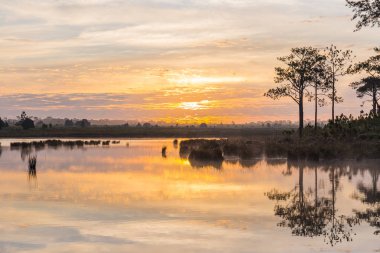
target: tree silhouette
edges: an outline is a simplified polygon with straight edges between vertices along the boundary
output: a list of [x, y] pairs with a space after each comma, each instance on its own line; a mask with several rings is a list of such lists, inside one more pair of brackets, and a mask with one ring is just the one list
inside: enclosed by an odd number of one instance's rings
[[66, 119], [64, 123], [64, 126], [67, 127], [73, 127], [74, 125], [74, 124], [73, 120], [67, 119]]
[[[356, 90], [357, 96], [357, 97], [362, 98], [366, 96], [367, 96], [371, 97], [372, 107], [372, 111], [373, 115], [377, 115], [380, 109], [379, 101], [380, 99], [378, 96], [378, 91], [380, 88], [380, 78], [372, 77], [366, 77], [357, 82], [353, 82], [351, 85], [352, 88]], [[363, 104], [366, 102], [365, 100]]]
[[34, 122], [31, 118], [33, 117], [27, 115], [25, 111], [22, 111], [21, 115], [16, 117], [19, 119], [17, 120], [19, 120], [16, 125], [18, 125], [22, 127], [25, 130], [32, 128], [35, 128]]
[[[357, 85], [359, 89], [360, 86], [366, 86], [370, 88], [371, 88], [372, 85], [372, 97], [376, 97], [377, 89], [380, 85], [379, 81], [380, 79], [380, 48], [374, 48], [375, 54], [375, 55], [364, 61], [358, 63], [351, 67], [350, 68], [350, 73], [357, 73], [364, 72], [369, 75], [367, 78], [363, 79], [359, 82], [350, 85], [354, 87], [354, 89]], [[365, 87], [364, 90], [362, 88], [359, 94], [363, 91], [367, 89]], [[372, 108], [375, 109], [373, 113], [376, 114], [376, 108]], [[373, 99], [373, 106], [375, 102]], [[364, 96], [364, 91], [363, 94]]]
[[83, 119], [75, 122], [75, 126], [81, 127], [85, 128], [83, 127], [90, 127], [91, 125], [91, 124], [87, 119]]
[[0, 116], [0, 129], [5, 128], [3, 127], [8, 127], [8, 124], [6, 120], [3, 120]]
[[351, 67], [350, 68], [350, 73], [356, 73], [363, 72], [367, 73], [370, 77], [379, 78], [380, 78], [380, 48], [374, 48], [375, 55], [364, 61], [358, 63]]
[[353, 9], [354, 14], [352, 20], [358, 20], [358, 21], [356, 25], [356, 31], [360, 30], [363, 27], [370, 26], [374, 27], [375, 26], [380, 26], [380, 1], [378, 0], [346, 0], [348, 6]]
[[343, 76], [349, 73], [350, 67], [352, 60], [352, 51], [348, 50], [344, 51], [339, 49], [334, 45], [330, 45], [332, 46], [326, 48], [324, 52], [326, 59], [326, 63], [325, 74], [329, 80], [329, 84], [328, 88], [332, 92], [327, 96], [330, 98], [332, 105], [331, 111], [332, 115], [331, 119], [334, 124], [335, 118], [335, 103], [343, 102], [342, 98], [337, 96], [336, 82], [338, 82], [338, 78]]
[[326, 58], [321, 55], [318, 49], [310, 47], [291, 48], [291, 53], [290, 55], [278, 58], [278, 60], [284, 63], [286, 67], [279, 67], [275, 68], [276, 73], [275, 82], [281, 85], [272, 89], [271, 89], [266, 93], [264, 95], [273, 99], [279, 99], [282, 97], [290, 97], [293, 101], [297, 103], [299, 111], [299, 134], [302, 138], [304, 111], [303, 105], [304, 101], [305, 93], [307, 93], [307, 87], [314, 81], [316, 76], [322, 69], [323, 62]]
[[326, 76], [326, 72], [324, 71], [320, 71], [320, 72], [316, 74], [314, 81], [313, 82], [312, 81], [310, 86], [313, 88], [314, 92], [312, 93], [308, 93], [307, 95], [310, 101], [314, 100], [314, 108], [315, 110], [314, 117], [315, 115], [314, 124], [315, 131], [317, 130], [318, 116], [318, 107], [322, 107], [326, 105], [327, 103], [325, 97], [329, 89], [329, 85], [328, 79]]

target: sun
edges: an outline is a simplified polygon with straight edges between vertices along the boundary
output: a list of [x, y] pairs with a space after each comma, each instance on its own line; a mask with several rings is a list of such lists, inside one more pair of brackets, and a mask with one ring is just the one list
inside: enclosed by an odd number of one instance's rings
[[179, 108], [187, 110], [200, 110], [209, 108], [209, 101], [207, 100], [201, 100], [203, 101], [195, 102], [181, 102], [178, 107]]

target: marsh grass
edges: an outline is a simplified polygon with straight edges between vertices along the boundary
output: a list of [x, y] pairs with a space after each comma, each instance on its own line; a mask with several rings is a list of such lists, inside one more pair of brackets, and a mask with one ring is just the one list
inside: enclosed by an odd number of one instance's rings
[[238, 163], [244, 167], [251, 167], [257, 163], [262, 156], [263, 152], [263, 145], [256, 141], [249, 141], [238, 139], [229, 140], [227, 139], [210, 140], [206, 139], [191, 139], [180, 142], [180, 156], [185, 159], [187, 158], [193, 167], [202, 167], [211, 166], [216, 168], [220, 168], [224, 160], [230, 163]]
[[312, 161], [343, 159], [354, 159], [358, 160], [367, 159], [380, 159], [380, 139], [377, 138], [377, 134], [367, 134], [365, 139], [359, 132], [350, 130], [351, 133], [356, 133], [356, 135], [346, 134], [342, 133], [334, 139], [329, 133], [331, 129], [326, 130], [320, 129], [319, 133], [311, 129], [306, 129], [303, 138], [299, 138], [297, 133], [288, 133], [258, 141], [247, 139], [224, 139], [216, 140], [194, 139], [181, 142], [180, 149], [180, 153], [181, 157], [199, 161], [206, 160], [223, 160], [227, 157], [238, 157], [242, 165], [251, 163], [254, 164], [256, 159], [265, 157], [269, 159], [278, 158], [284, 158], [295, 161], [299, 160]]
[[64, 147], [72, 149], [75, 148], [81, 148], [85, 146], [108, 146], [112, 143], [113, 144], [118, 144], [121, 142], [119, 141], [112, 141], [112, 142], [109, 140], [105, 141], [95, 140], [85, 140], [87, 141], [79, 140], [70, 141], [72, 140], [65, 140], [49, 139], [47, 140], [40, 141], [24, 142], [11, 142], [10, 145], [11, 150], [25, 149], [29, 149], [33, 148], [36, 150], [41, 150], [47, 147], [48, 148], [59, 148]]

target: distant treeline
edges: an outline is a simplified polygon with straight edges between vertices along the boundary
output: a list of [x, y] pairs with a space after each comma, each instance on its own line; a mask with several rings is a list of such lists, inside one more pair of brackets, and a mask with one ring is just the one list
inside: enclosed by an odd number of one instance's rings
[[[98, 124], [92, 124], [93, 120], [83, 119], [62, 119], [49, 117], [45, 119], [41, 119], [27, 115], [24, 110], [19, 117], [18, 115], [16, 120], [6, 119], [0, 118], [0, 129], [10, 127], [14, 127], [25, 130], [37, 128], [45, 129], [58, 128], [77, 128], [100, 127], [104, 127], [145, 128], [203, 128], [201, 129], [208, 128], [278, 128], [282, 129], [287, 128], [296, 128], [297, 124], [289, 120], [263, 121], [240, 124], [236, 124], [233, 122], [229, 124], [225, 124], [221, 123], [217, 124], [209, 124], [205, 123], [195, 124], [176, 124], [148, 122], [135, 122], [109, 125], [105, 124], [99, 124], [104, 121], [99, 120], [95, 121]], [[326, 124], [326, 122], [320, 122], [320, 124]], [[115, 122], [121, 122], [119, 120]]]
[[258, 138], [279, 135], [287, 128], [242, 128], [238, 127], [234, 128], [214, 127], [201, 128], [199, 127], [153, 127], [149, 128], [139, 127], [109, 126], [93, 126], [89, 127], [56, 127], [44, 129], [40, 128], [35, 128], [25, 131], [15, 127], [11, 127], [5, 128], [0, 131], [0, 138], [123, 138], [162, 138], [166, 137], [175, 138], [210, 138], [214, 137], [218, 138], [227, 137], [244, 137], [257, 136]]

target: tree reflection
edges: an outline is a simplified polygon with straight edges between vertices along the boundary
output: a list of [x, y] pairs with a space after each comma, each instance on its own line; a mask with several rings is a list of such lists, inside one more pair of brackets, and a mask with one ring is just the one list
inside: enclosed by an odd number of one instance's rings
[[24, 147], [20, 149], [21, 160], [24, 161], [25, 161], [26, 158], [29, 157], [32, 152], [32, 149], [29, 147]]
[[288, 171], [291, 171], [291, 166], [297, 168], [299, 173], [298, 178], [298, 184], [289, 192], [282, 193], [275, 189], [267, 194], [268, 198], [277, 201], [274, 210], [276, 215], [282, 219], [278, 225], [282, 227], [288, 227], [295, 236], [311, 237], [324, 236], [326, 243], [332, 246], [340, 242], [352, 240], [352, 226], [357, 223], [356, 217], [349, 217], [342, 215], [338, 216], [336, 206], [335, 208], [337, 186], [339, 182], [339, 178], [334, 167], [329, 168], [331, 187], [330, 197], [318, 197], [318, 165], [313, 166], [314, 172], [314, 190], [304, 191], [304, 170], [307, 168], [304, 162], [298, 162], [296, 163], [288, 162]]
[[359, 192], [363, 194], [362, 202], [366, 204], [372, 205], [376, 204], [380, 202], [380, 192], [377, 188], [377, 184], [379, 177], [380, 173], [380, 169], [374, 168], [370, 168], [369, 171], [371, 178], [371, 186], [369, 187], [367, 186], [362, 182], [358, 184], [358, 188]]
[[37, 188], [38, 184], [37, 183], [37, 173], [36, 169], [37, 161], [37, 156], [29, 156], [28, 161], [28, 178], [29, 186], [32, 188]]
[[336, 193], [339, 185], [339, 181], [340, 177], [344, 175], [345, 170], [345, 166], [338, 167], [334, 165], [328, 166], [329, 174], [329, 180], [331, 184], [331, 191], [330, 189], [331, 198], [327, 202], [329, 207], [328, 214], [328, 221], [326, 225], [326, 229], [324, 230], [325, 242], [332, 246], [338, 243], [345, 241], [352, 241], [352, 234], [353, 232], [352, 227], [359, 222], [357, 218], [343, 215], [337, 215], [338, 210], [336, 208]]
[[354, 210], [358, 219], [368, 222], [369, 225], [375, 228], [374, 234], [379, 235], [380, 233], [380, 192], [377, 187], [379, 179], [380, 171], [380, 166], [376, 164], [368, 164], [367, 167], [371, 177], [371, 185], [369, 186], [365, 185], [362, 181], [358, 185], [358, 190], [361, 194], [360, 198], [363, 203], [367, 205], [366, 211], [360, 211]]

